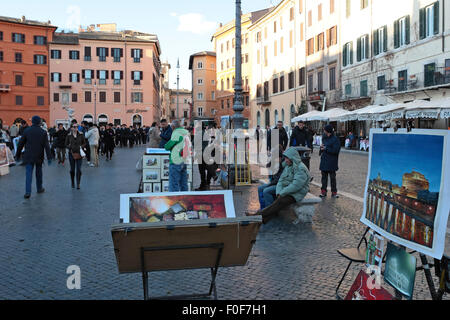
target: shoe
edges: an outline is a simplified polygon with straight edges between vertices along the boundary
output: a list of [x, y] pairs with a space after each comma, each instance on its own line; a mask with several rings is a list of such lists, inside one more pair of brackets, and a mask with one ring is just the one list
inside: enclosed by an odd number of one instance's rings
[[29, 194], [25, 194], [24, 197], [25, 199], [29, 199], [31, 195]]
[[41, 194], [45, 192], [45, 189], [43, 188], [40, 190], [36, 192], [39, 194]]
[[336, 193], [333, 193], [332, 196], [332, 198], [338, 199], [339, 197], [340, 196]]
[[321, 198], [326, 198], [327, 197], [327, 193], [326, 192], [322, 192], [319, 196]]

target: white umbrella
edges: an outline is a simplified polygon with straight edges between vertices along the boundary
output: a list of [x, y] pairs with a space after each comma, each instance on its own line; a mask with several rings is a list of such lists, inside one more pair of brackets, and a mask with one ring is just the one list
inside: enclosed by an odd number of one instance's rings
[[315, 110], [312, 111], [307, 113], [294, 118], [291, 121], [292, 123], [302, 121], [308, 121], [308, 118], [315, 115], [319, 114], [322, 112]]
[[428, 101], [422, 100], [416, 100], [405, 104], [405, 114], [407, 119], [427, 118], [436, 119], [439, 117], [439, 108], [440, 110], [439, 104]]
[[338, 108], [334, 108], [334, 109], [329, 110], [313, 116], [308, 119], [308, 120], [313, 121], [335, 121], [340, 117], [350, 114], [351, 112], [348, 111], [343, 109]]

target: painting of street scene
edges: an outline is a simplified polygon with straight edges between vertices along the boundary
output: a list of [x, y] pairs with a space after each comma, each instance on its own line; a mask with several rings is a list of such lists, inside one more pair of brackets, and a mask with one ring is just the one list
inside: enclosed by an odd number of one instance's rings
[[444, 135], [392, 134], [381, 133], [373, 134], [372, 145], [372, 151], [365, 200], [365, 206], [362, 221], [372, 227], [386, 237], [394, 241], [400, 239], [405, 241], [403, 245], [411, 244], [417, 246], [425, 247], [431, 250], [436, 244], [434, 240], [440, 223], [447, 224], [448, 212], [438, 212], [440, 202], [449, 201], [440, 195], [443, 187], [444, 153]]

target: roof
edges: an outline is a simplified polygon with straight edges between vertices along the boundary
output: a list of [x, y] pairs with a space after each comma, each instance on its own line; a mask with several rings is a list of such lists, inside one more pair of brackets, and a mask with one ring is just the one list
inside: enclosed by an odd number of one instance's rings
[[194, 54], [190, 56], [189, 64], [189, 68], [191, 71], [193, 62], [194, 57], [201, 56], [212, 56], [216, 57], [216, 53], [212, 51], [203, 51]]
[[65, 34], [55, 33], [54, 37], [53, 38], [52, 44], [64, 44], [75, 45], [79, 44], [79, 39], [77, 35], [78, 34]]
[[24, 17], [20, 18], [22, 19], [10, 17], [0, 16], [0, 21], [19, 24], [25, 25], [36, 26], [42, 27], [53, 28], [57, 29], [59, 27], [51, 25], [51, 21], [45, 22], [36, 21], [32, 20], [28, 20]]

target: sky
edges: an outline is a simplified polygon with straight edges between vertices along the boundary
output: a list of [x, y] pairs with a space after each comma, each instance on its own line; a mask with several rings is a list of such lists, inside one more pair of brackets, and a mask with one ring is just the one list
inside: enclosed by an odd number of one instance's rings
[[444, 141], [442, 136], [403, 134], [374, 134], [372, 145], [373, 145], [370, 179], [375, 179], [380, 172], [382, 180], [388, 180], [400, 186], [402, 185], [402, 178], [404, 173], [410, 173], [414, 170], [423, 174], [430, 184], [430, 192], [439, 192], [441, 183], [443, 148]]
[[[167, 62], [171, 63], [170, 82], [170, 88], [176, 89], [177, 67], [177, 59], [180, 59], [180, 88], [192, 89], [191, 71], [189, 69], [189, 55], [205, 50], [212, 51], [214, 46], [210, 39], [220, 23], [227, 23], [235, 18], [235, 0], [168, 0], [164, 1], [148, 0], [121, 1], [89, 0], [39, 0], [17, 0], [15, 1], [2, 1], [0, 15], [18, 18], [24, 16], [28, 19], [45, 22], [50, 20], [52, 24], [65, 30], [77, 32], [79, 25], [85, 27], [91, 24], [110, 23], [117, 23], [118, 30], [129, 29], [158, 35], [162, 51], [161, 62]], [[281, 0], [242, 0], [242, 12], [246, 13], [263, 9], [278, 4]]]

